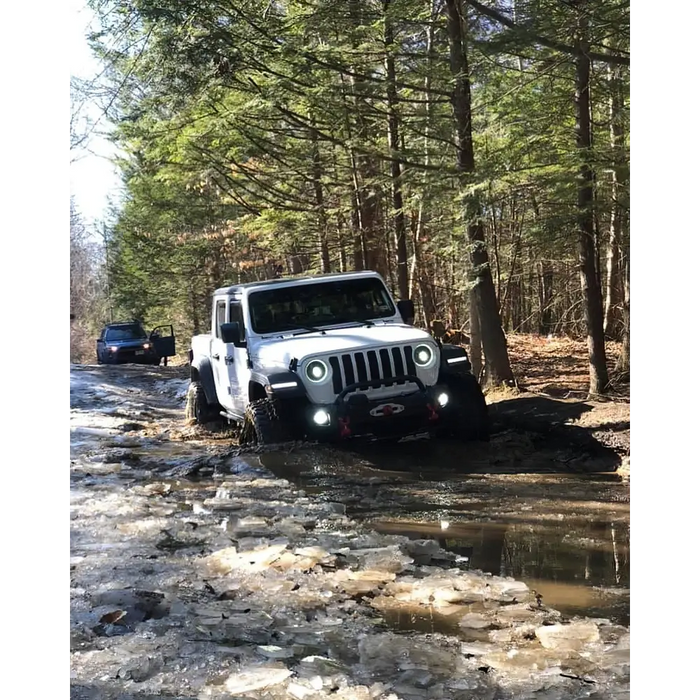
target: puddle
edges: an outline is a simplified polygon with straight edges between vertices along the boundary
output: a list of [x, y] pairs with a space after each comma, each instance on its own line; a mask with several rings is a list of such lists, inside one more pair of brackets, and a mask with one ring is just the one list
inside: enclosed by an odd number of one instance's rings
[[574, 526], [571, 522], [545, 523], [535, 526], [488, 522], [423, 522], [378, 520], [367, 523], [380, 533], [405, 535], [412, 539], [435, 539], [443, 549], [469, 558], [469, 568], [522, 580], [541, 595], [543, 604], [556, 608], [566, 616], [606, 617], [620, 624], [629, 625], [629, 591], [630, 581], [629, 524], [592, 521], [583, 526]]
[[[543, 469], [501, 470], [498, 465], [488, 474], [482, 459], [475, 467], [479, 471], [470, 473], [438, 468], [447, 464], [442, 459], [453, 452], [455, 447], [416, 442], [409, 449], [403, 446], [368, 448], [356, 453], [313, 448], [295, 453], [273, 452], [253, 457], [259, 464], [318, 498], [345, 503], [348, 515], [381, 533], [436, 540], [443, 549], [468, 558], [470, 568], [522, 580], [543, 596], [543, 604], [559, 609], [565, 616], [606, 617], [617, 623], [629, 625], [630, 556], [629, 551], [629, 490], [618, 474], [553, 472]], [[388, 624], [398, 629], [451, 628], [453, 623], [438, 612], [420, 609], [385, 611]]]

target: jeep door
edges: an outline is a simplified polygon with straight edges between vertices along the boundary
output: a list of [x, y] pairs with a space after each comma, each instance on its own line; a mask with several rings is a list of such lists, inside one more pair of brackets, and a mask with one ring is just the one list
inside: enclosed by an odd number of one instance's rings
[[221, 324], [228, 322], [228, 298], [215, 298], [212, 322], [212, 336], [210, 346], [211, 363], [214, 376], [217, 398], [221, 406], [230, 411], [234, 410], [234, 396], [232, 392], [237, 389], [237, 383], [235, 377], [235, 368], [233, 364], [233, 357], [229, 355], [227, 345], [221, 338]]
[[232, 298], [229, 307], [229, 322], [235, 322], [239, 324], [240, 334], [240, 342], [226, 344], [228, 355], [233, 358], [229, 367], [229, 374], [231, 381], [234, 406], [238, 412], [243, 413], [248, 405], [248, 389], [251, 372], [248, 361], [248, 354], [244, 316], [241, 301]]

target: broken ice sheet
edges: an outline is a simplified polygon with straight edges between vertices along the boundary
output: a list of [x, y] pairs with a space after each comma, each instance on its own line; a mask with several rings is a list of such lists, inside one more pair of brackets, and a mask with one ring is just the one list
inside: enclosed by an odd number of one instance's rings
[[545, 625], [536, 629], [535, 634], [543, 647], [563, 651], [580, 651], [586, 643], [598, 641], [600, 635], [596, 623], [589, 621], [577, 621], [566, 624]]
[[262, 666], [258, 667], [249, 667], [230, 675], [224, 683], [226, 690], [232, 694], [243, 693], [266, 688], [276, 685], [285, 681], [288, 677], [292, 675], [292, 671], [283, 666]]
[[403, 553], [398, 545], [393, 545], [386, 547], [380, 547], [361, 549], [353, 549], [343, 548], [338, 553], [346, 559], [351, 565], [365, 569], [369, 569], [394, 573], [399, 573], [413, 563], [413, 559]]

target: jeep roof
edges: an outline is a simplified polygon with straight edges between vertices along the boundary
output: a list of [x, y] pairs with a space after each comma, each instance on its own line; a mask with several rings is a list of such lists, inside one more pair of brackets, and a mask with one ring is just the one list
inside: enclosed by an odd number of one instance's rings
[[360, 271], [356, 272], [334, 273], [321, 274], [317, 275], [291, 276], [280, 278], [243, 283], [220, 288], [215, 290], [214, 295], [228, 295], [238, 293], [246, 289], [265, 286], [286, 284], [292, 286], [299, 285], [310, 282], [318, 282], [329, 281], [340, 278], [345, 279], [356, 279], [366, 277], [373, 277], [382, 279], [378, 273], [373, 271]]

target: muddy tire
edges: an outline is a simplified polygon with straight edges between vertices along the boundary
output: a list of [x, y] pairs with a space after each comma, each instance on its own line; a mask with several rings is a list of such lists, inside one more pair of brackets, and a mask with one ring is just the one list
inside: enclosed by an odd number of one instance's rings
[[490, 423], [487, 406], [484, 395], [477, 379], [472, 374], [467, 375], [450, 377], [445, 380], [448, 385], [451, 396], [451, 408], [444, 434], [465, 441], [490, 441]]
[[192, 380], [188, 389], [185, 412], [185, 416], [188, 423], [202, 425], [218, 421], [220, 418], [217, 409], [208, 403], [204, 390], [200, 382]]
[[254, 401], [248, 405], [242, 425], [239, 441], [241, 445], [265, 445], [290, 441], [292, 437], [291, 432], [288, 428], [280, 419], [276, 402], [272, 399], [265, 398]]

